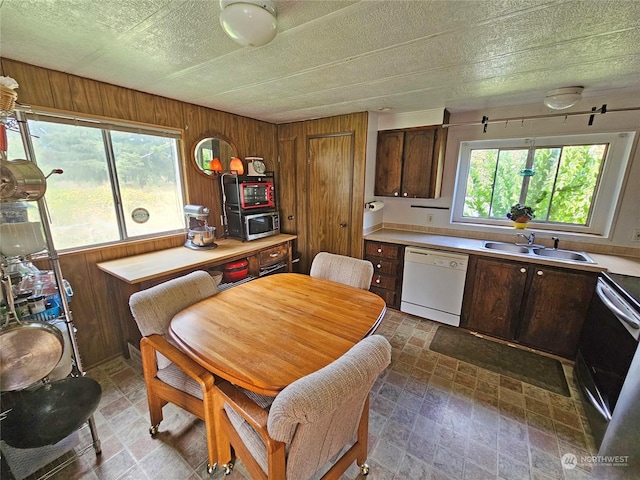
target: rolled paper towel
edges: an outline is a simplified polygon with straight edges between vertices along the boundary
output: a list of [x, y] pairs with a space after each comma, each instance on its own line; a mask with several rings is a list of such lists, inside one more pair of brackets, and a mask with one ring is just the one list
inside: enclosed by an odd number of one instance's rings
[[384, 206], [384, 202], [380, 201], [374, 201], [366, 204], [368, 210], [371, 211], [376, 211], [380, 210], [385, 207]]

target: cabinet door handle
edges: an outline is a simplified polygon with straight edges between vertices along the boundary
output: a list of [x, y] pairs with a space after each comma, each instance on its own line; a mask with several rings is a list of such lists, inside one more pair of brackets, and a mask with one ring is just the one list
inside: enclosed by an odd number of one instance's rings
[[538, 276], [543, 276], [544, 274], [544, 272], [540, 270], [539, 270], [536, 272]]
[[382, 253], [382, 249], [380, 248], [378, 248], [377, 251], [378, 253]]
[[380, 284], [381, 282], [381, 280], [379, 276], [378, 277], [375, 282], [376, 284]]
[[393, 193], [394, 196], [398, 196], [399, 194], [399, 192], [395, 191]]
[[403, 194], [404, 197], [407, 197], [408, 195], [407, 191], [406, 193], [405, 191]]
[[527, 269], [526, 271], [526, 267], [525, 269], [524, 267], [520, 269], [521, 274], [522, 273], [526, 273]]
[[381, 264], [379, 262], [376, 266], [376, 268], [380, 269], [381, 268]]
[[279, 253], [271, 253], [270, 256], [272, 258], [278, 257], [281, 254]]

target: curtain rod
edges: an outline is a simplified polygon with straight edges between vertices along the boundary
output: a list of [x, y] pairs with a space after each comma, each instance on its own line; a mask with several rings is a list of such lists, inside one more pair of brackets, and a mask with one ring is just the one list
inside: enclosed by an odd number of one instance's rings
[[481, 121], [476, 121], [456, 123], [450, 123], [441, 125], [445, 128], [461, 126], [485, 125], [483, 130], [486, 134], [487, 125], [494, 123], [500, 123], [512, 121], [522, 121], [534, 119], [553, 118], [557, 117], [582, 116], [588, 115], [590, 118], [588, 124], [590, 127], [593, 123], [593, 121], [596, 114], [600, 114], [629, 111], [640, 111], [640, 107], [632, 107], [613, 109], [607, 109], [607, 105], [603, 104], [601, 108], [593, 107], [591, 111], [570, 112], [564, 113], [548, 114], [525, 116], [502, 118], [490, 120], [488, 116], [483, 116]]

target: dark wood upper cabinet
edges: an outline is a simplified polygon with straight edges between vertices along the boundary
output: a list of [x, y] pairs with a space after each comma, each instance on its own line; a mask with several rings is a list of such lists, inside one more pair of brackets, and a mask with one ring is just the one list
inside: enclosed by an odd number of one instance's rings
[[401, 196], [402, 162], [404, 132], [398, 131], [378, 132], [377, 145], [375, 195], [380, 196]]
[[440, 196], [444, 158], [444, 152], [446, 145], [446, 129], [437, 126], [408, 129], [383, 131], [378, 132], [376, 162], [375, 195], [408, 198], [436, 198]]

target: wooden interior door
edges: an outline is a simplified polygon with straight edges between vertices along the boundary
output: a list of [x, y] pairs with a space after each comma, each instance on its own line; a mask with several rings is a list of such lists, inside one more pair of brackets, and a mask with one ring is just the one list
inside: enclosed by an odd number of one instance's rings
[[354, 136], [352, 132], [307, 137], [307, 183], [308, 187], [307, 208], [309, 260], [321, 251], [351, 256], [350, 238], [352, 214], [351, 210], [354, 161]]

